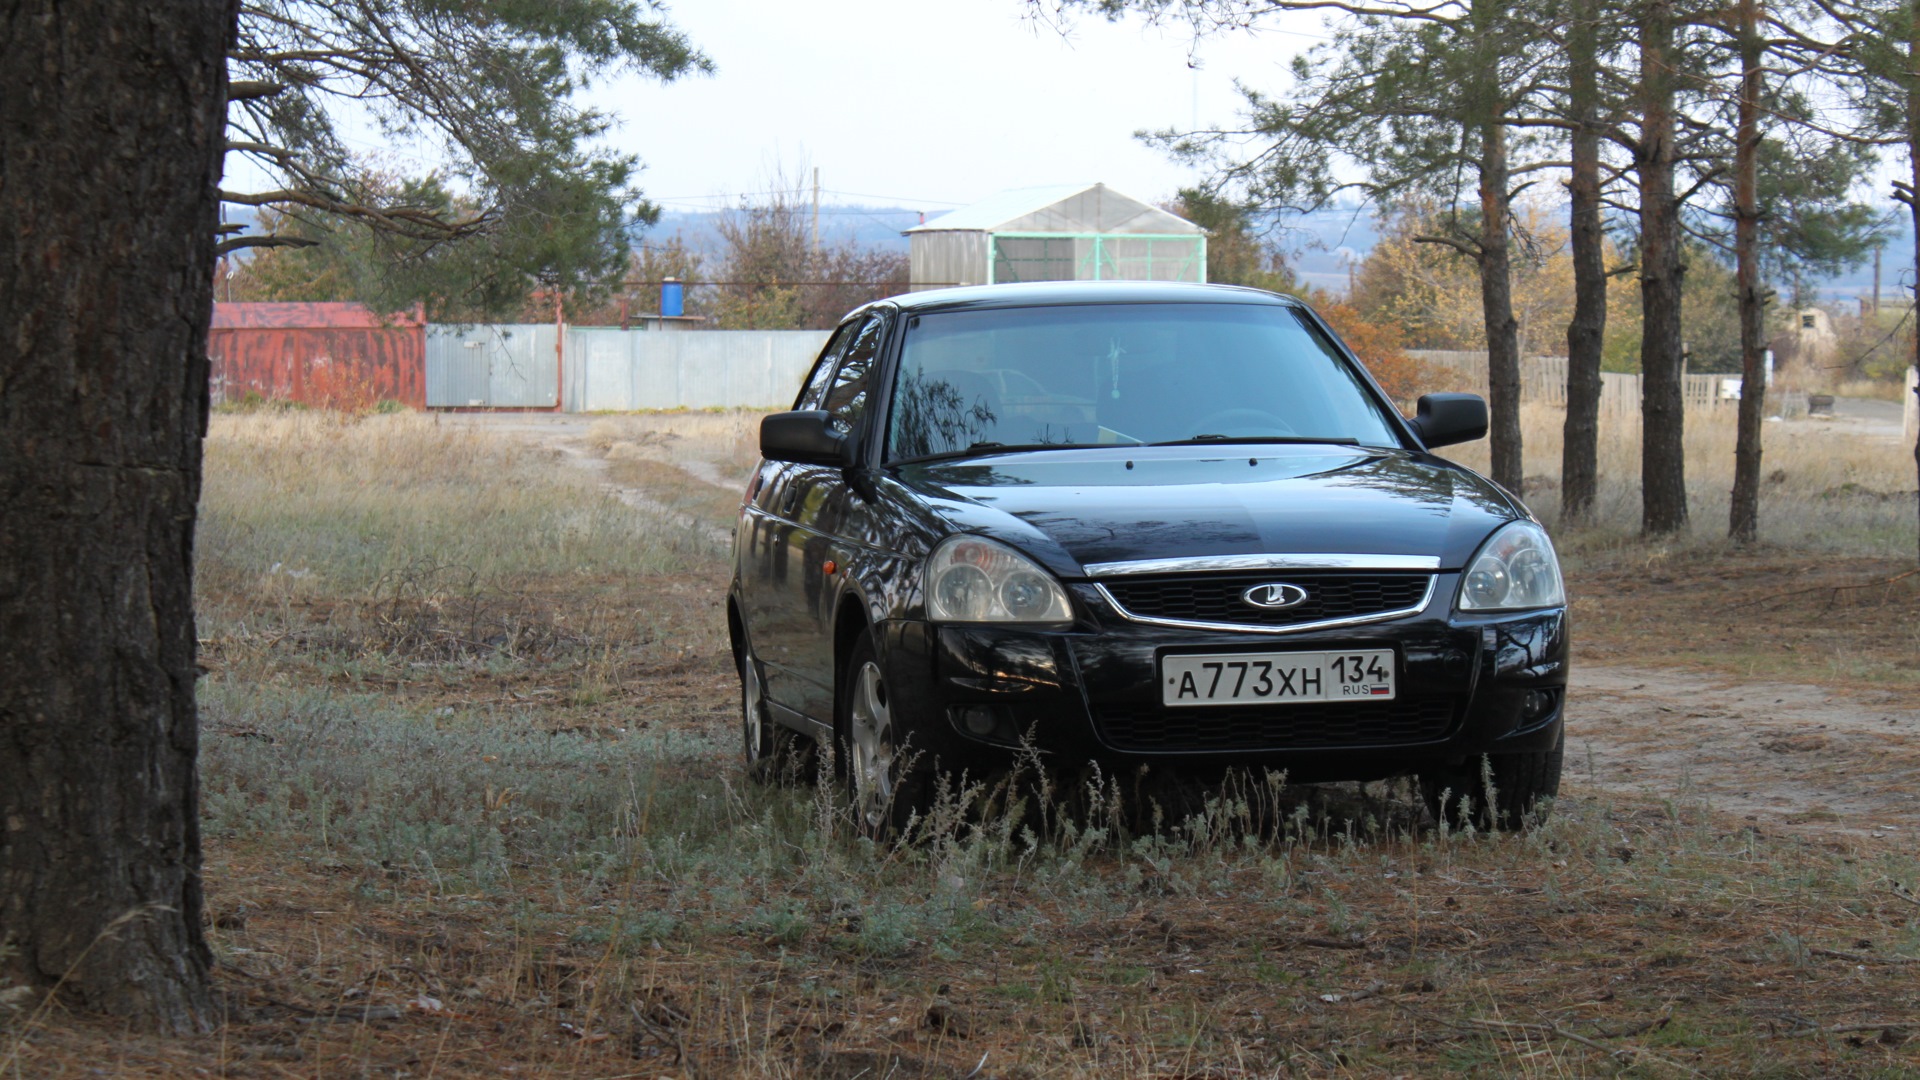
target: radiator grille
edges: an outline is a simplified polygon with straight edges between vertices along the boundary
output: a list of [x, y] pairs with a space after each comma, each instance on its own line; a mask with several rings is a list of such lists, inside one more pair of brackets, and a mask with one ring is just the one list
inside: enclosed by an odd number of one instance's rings
[[[1433, 576], [1425, 573], [1324, 573], [1268, 571], [1247, 573], [1158, 575], [1103, 582], [1109, 593], [1126, 612], [1141, 618], [1276, 627], [1367, 616], [1408, 609], [1422, 602]], [[1306, 601], [1283, 609], [1262, 609], [1242, 600], [1248, 589], [1271, 583], [1289, 583], [1307, 591]]]

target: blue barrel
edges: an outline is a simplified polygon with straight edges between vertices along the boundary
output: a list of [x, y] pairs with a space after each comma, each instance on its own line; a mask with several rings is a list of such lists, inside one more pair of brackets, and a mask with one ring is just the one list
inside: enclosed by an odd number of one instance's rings
[[660, 312], [664, 317], [679, 317], [684, 315], [684, 286], [679, 280], [670, 278], [663, 281], [661, 287]]

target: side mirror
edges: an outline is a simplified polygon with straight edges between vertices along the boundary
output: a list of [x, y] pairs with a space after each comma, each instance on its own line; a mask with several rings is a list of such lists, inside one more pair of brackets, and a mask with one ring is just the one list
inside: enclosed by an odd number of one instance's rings
[[830, 413], [822, 410], [805, 410], [771, 414], [763, 418], [760, 430], [760, 448], [762, 456], [769, 460], [846, 467], [852, 465], [852, 445], [846, 436], [833, 430], [830, 424]]
[[1421, 396], [1418, 400], [1416, 417], [1409, 423], [1428, 449], [1477, 440], [1486, 436], [1489, 425], [1487, 404], [1479, 395], [1464, 393], [1436, 393]]

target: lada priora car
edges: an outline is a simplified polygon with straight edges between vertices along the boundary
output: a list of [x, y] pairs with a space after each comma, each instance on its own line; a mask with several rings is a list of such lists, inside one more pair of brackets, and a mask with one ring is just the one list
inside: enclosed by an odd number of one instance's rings
[[1234, 767], [1271, 768], [1303, 782], [1418, 776], [1431, 802], [1447, 791], [1510, 827], [1558, 788], [1569, 635], [1561, 574], [1548, 535], [1515, 495], [1430, 450], [1485, 436], [1486, 404], [1471, 394], [1430, 394], [1404, 419], [1333, 332], [1300, 301], [1243, 288], [1152, 283], [1057, 283], [946, 289], [881, 300], [854, 311], [835, 330], [789, 411], [768, 416], [738, 523], [727, 615], [741, 681], [745, 756], [759, 772], [805, 742], [835, 749], [863, 826], [883, 833], [923, 809], [938, 771], [987, 775], [1029, 745], [1045, 761], [1124, 775], [1142, 765], [1206, 776]]

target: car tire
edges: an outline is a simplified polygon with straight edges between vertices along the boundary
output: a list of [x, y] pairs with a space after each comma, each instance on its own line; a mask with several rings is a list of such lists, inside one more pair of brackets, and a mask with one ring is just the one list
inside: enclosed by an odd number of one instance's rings
[[933, 785], [931, 771], [918, 765], [910, 746], [911, 729], [895, 707], [870, 632], [861, 632], [841, 672], [836, 700], [837, 727], [841, 740], [843, 769], [855, 824], [861, 834], [878, 840], [901, 836], [916, 816], [926, 814]]
[[761, 783], [800, 782], [809, 780], [815, 767], [812, 741], [801, 735], [772, 721], [767, 711], [762, 670], [748, 643], [743, 642], [738, 659], [741, 694], [741, 713], [743, 756], [749, 778]]
[[[1418, 777], [1424, 801], [1435, 819], [1457, 829], [1469, 824], [1483, 830], [1515, 831], [1544, 822], [1550, 809], [1550, 800], [1557, 795], [1564, 759], [1564, 734], [1551, 750], [1487, 755], [1484, 760], [1475, 757], [1460, 766], [1419, 773]], [[1491, 798], [1486, 790], [1489, 779], [1494, 787]]]

